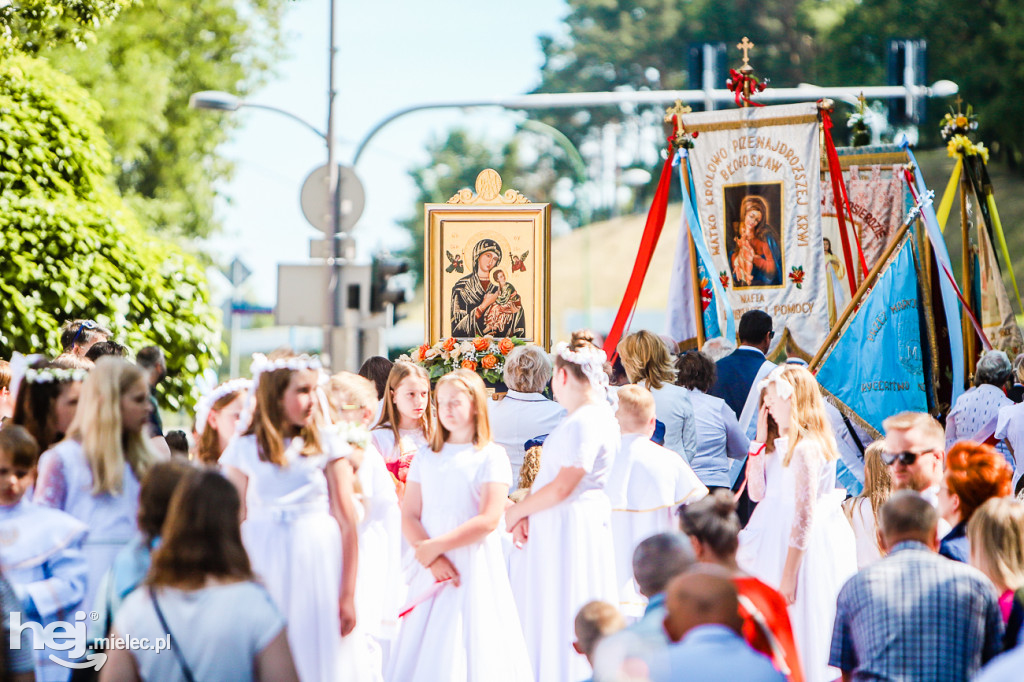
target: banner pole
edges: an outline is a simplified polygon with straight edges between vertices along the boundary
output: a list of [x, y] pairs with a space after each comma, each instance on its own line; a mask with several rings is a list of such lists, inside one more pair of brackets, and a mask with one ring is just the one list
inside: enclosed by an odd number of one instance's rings
[[966, 173], [962, 173], [960, 178], [959, 191], [961, 222], [962, 252], [962, 289], [964, 296], [966, 309], [962, 317], [962, 325], [965, 342], [965, 362], [968, 378], [972, 377], [975, 371], [975, 362], [976, 346], [974, 333], [967, 316], [972, 313], [971, 306], [973, 295], [973, 275], [970, 258], [969, 221], [967, 206], [967, 180]]
[[831, 347], [841, 334], [846, 324], [855, 312], [866, 295], [893, 254], [902, 243], [904, 237], [909, 229], [910, 221], [906, 221], [897, 232], [869, 273], [859, 287], [837, 322], [832, 328], [825, 340], [809, 364], [808, 369], [814, 372], [822, 361], [827, 350]]
[[[697, 350], [701, 349], [705, 341], [705, 332], [703, 322], [703, 289], [700, 284], [699, 272], [697, 262], [696, 246], [693, 235], [692, 228], [687, 220], [687, 238], [689, 242], [689, 261], [693, 292], [696, 336], [697, 342]], [[689, 184], [689, 170], [684, 157], [682, 158], [680, 170], [682, 183], [685, 189]], [[686, 201], [689, 192], [683, 192], [683, 200]], [[683, 219], [685, 220], [685, 210]]]

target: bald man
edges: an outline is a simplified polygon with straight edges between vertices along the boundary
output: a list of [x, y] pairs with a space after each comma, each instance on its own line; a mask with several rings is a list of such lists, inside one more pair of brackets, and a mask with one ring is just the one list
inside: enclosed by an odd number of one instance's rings
[[747, 682], [785, 682], [785, 677], [775, 669], [767, 658], [750, 648], [739, 634], [742, 622], [738, 610], [738, 593], [729, 575], [716, 567], [698, 567], [671, 580], [667, 590], [665, 628], [670, 638], [676, 643], [652, 659], [650, 675], [651, 682], [667, 682], [671, 680], [685, 679], [691, 682], [711, 682], [721, 680], [743, 680]]

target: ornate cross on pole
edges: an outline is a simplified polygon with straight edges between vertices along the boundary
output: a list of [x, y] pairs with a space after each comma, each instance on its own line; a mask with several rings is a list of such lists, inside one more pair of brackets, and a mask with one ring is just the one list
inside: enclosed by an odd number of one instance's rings
[[743, 52], [743, 66], [748, 66], [749, 62], [749, 51], [755, 47], [755, 44], [749, 40], [747, 36], [744, 36], [742, 40], [736, 47]]
[[958, 94], [954, 101], [957, 107], [957, 112], [958, 114], [962, 113], [962, 111], [961, 106], [963, 101], [961, 96]]
[[683, 104], [678, 98], [674, 105], [666, 110], [664, 121], [673, 125], [673, 143], [677, 148], [681, 146], [685, 138], [685, 125], [682, 120], [683, 115], [691, 113], [692, 108]]
[[866, 99], [862, 91], [858, 97], [859, 107], [860, 113], [864, 113], [866, 106]]

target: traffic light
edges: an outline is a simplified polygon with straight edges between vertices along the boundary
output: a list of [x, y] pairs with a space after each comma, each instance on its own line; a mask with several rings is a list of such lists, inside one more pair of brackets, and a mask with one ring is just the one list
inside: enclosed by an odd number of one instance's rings
[[391, 284], [392, 278], [409, 271], [409, 264], [407, 260], [381, 256], [374, 256], [371, 268], [371, 285], [370, 308], [372, 313], [384, 312], [389, 304], [395, 307], [407, 301], [407, 293], [405, 289]]

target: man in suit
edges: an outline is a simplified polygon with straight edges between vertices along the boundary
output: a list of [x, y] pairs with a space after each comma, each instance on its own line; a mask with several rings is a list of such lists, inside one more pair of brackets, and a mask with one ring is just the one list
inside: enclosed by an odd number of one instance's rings
[[729, 355], [716, 362], [717, 374], [716, 380], [710, 391], [712, 395], [723, 399], [735, 413], [738, 419], [741, 416], [751, 388], [759, 371], [766, 361], [766, 354], [773, 336], [773, 322], [771, 316], [760, 310], [748, 310], [740, 319], [738, 330], [739, 347]]
[[[749, 310], [741, 316], [737, 333], [739, 346], [734, 352], [716, 362], [717, 378], [709, 393], [722, 399], [735, 413], [740, 421], [740, 427], [746, 431], [757, 421], [751, 418], [756, 412], [757, 396], [751, 396], [751, 390], [775, 365], [765, 358], [774, 334], [772, 317], [762, 310]], [[757, 503], [750, 501], [745, 488], [738, 502], [737, 512], [744, 527]], [[734, 490], [739, 490], [745, 479], [745, 460], [734, 485]]]

